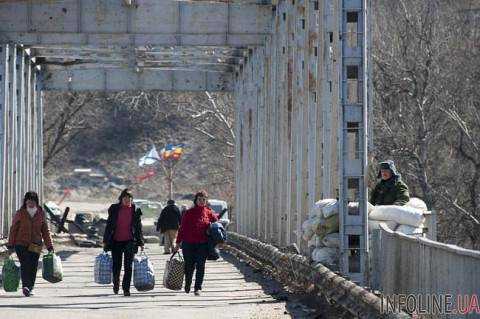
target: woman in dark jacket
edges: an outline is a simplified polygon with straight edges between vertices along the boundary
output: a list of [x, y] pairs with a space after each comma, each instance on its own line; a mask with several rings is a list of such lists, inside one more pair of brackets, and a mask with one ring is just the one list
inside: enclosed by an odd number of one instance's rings
[[196, 268], [196, 274], [194, 290], [195, 295], [199, 296], [202, 289], [206, 262], [208, 254], [208, 244], [207, 231], [211, 223], [217, 221], [217, 216], [211, 209], [207, 207], [207, 196], [206, 192], [202, 191], [196, 194], [194, 200], [194, 207], [186, 211], [183, 216], [176, 241], [177, 244], [174, 251], [178, 251], [181, 245], [185, 262], [185, 292], [189, 294], [194, 272]]
[[27, 297], [33, 295], [33, 290], [35, 282], [40, 254], [44, 242], [49, 252], [53, 252], [53, 248], [52, 241], [45, 214], [39, 204], [38, 196], [36, 192], [30, 191], [25, 194], [22, 207], [18, 210], [14, 216], [12, 224], [10, 229], [7, 247], [9, 251], [9, 255], [15, 251], [20, 262], [21, 268], [22, 292]]
[[122, 267], [122, 254], [124, 259], [124, 275], [122, 283], [122, 288], [125, 296], [130, 296], [130, 286], [132, 274], [132, 265], [134, 254], [138, 252], [138, 246], [143, 250], [144, 242], [142, 228], [141, 217], [142, 213], [140, 209], [136, 209], [134, 204], [132, 203], [133, 197], [129, 190], [125, 189], [121, 193], [119, 197], [119, 203], [112, 204], [108, 210], [108, 218], [103, 240], [105, 251], [111, 250], [113, 262], [112, 268], [113, 276], [113, 292], [118, 295], [119, 288], [121, 267]]

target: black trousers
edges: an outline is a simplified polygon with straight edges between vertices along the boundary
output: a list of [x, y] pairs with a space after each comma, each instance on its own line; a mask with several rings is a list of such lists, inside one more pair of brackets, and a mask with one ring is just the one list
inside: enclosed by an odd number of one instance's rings
[[38, 263], [40, 255], [36, 253], [29, 251], [26, 246], [15, 245], [15, 250], [21, 266], [21, 273], [22, 287], [28, 287], [31, 291], [34, 287], [38, 266]]
[[112, 247], [112, 263], [113, 283], [114, 287], [119, 287], [120, 279], [120, 274], [122, 266], [122, 256], [124, 263], [124, 274], [122, 282], [122, 289], [125, 291], [130, 291], [131, 280], [132, 276], [132, 265], [135, 252], [135, 246], [133, 241], [114, 241]]
[[201, 290], [203, 282], [205, 271], [205, 264], [207, 259], [208, 253], [208, 243], [192, 244], [184, 242], [183, 241], [182, 246], [183, 255], [185, 263], [185, 286], [189, 288], [191, 287], [193, 276], [194, 271], [196, 270], [195, 283], [194, 290]]

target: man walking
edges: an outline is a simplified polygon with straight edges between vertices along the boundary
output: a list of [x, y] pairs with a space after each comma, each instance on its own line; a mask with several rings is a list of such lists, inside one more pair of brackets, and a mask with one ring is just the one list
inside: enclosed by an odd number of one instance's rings
[[157, 224], [157, 231], [160, 231], [164, 236], [164, 254], [170, 254], [173, 250], [181, 220], [181, 216], [179, 208], [175, 205], [175, 201], [170, 198], [167, 202], [167, 206], [163, 209], [159, 217]]

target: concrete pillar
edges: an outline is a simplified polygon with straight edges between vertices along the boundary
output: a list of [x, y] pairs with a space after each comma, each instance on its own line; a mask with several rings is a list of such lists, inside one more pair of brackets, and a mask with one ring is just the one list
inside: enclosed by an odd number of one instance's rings
[[8, 227], [7, 223], [8, 217], [6, 206], [7, 200], [7, 186], [6, 184], [8, 171], [7, 170], [7, 140], [8, 136], [7, 132], [8, 126], [9, 95], [9, 74], [10, 70], [9, 65], [9, 51], [10, 47], [8, 44], [0, 45], [0, 237], [4, 237], [8, 232]]
[[38, 191], [39, 183], [38, 185], [40, 179], [36, 171], [37, 163], [38, 146], [37, 142], [38, 136], [37, 137], [38, 125], [38, 118], [42, 116], [38, 112], [38, 108], [39, 104], [38, 102], [37, 77], [38, 75], [36, 70], [32, 70], [32, 83], [31, 87], [32, 91], [31, 93], [32, 103], [32, 130], [31, 134], [32, 142], [31, 140], [32, 156], [31, 168], [32, 180], [32, 184], [31, 188]]
[[275, 227], [277, 219], [282, 215], [278, 210], [278, 204], [279, 198], [277, 192], [275, 191], [276, 179], [275, 171], [279, 161], [278, 146], [278, 138], [276, 133], [278, 108], [277, 101], [277, 87], [279, 83], [276, 76], [277, 64], [278, 38], [277, 34], [278, 30], [278, 11], [277, 9], [273, 24], [275, 29], [273, 35], [267, 40], [268, 48], [266, 55], [266, 59], [268, 75], [267, 91], [267, 115], [265, 124], [266, 128], [266, 154], [265, 165], [266, 191], [267, 195], [265, 199], [266, 214], [267, 213], [265, 226], [266, 238], [268, 242], [276, 243], [278, 240], [278, 234]]
[[302, 239], [301, 235], [302, 231], [301, 226], [303, 221], [307, 219], [308, 207], [307, 208], [308, 198], [308, 179], [309, 173], [308, 168], [309, 146], [308, 140], [309, 130], [308, 108], [309, 104], [309, 91], [308, 87], [309, 79], [308, 43], [309, 33], [308, 0], [299, 0], [297, 4], [296, 34], [297, 50], [297, 54], [296, 58], [298, 69], [296, 83], [297, 101], [298, 107], [296, 147], [297, 145], [297, 156], [296, 174], [297, 178], [296, 221], [296, 244], [302, 251], [306, 251], [307, 243]]
[[25, 168], [25, 181], [27, 190], [33, 190], [33, 179], [32, 181], [33, 173], [33, 160], [32, 127], [33, 114], [32, 113], [33, 104], [32, 75], [32, 62], [29, 55], [26, 60], [26, 107], [25, 111], [26, 115], [25, 140], [25, 150], [26, 158], [24, 166]]
[[16, 93], [16, 104], [15, 129], [16, 133], [15, 144], [15, 164], [14, 168], [15, 180], [15, 199], [14, 204], [16, 210], [22, 205], [22, 196], [24, 192], [23, 175], [23, 152], [24, 142], [23, 138], [24, 136], [23, 132], [24, 124], [24, 89], [25, 83], [24, 79], [25, 59], [24, 51], [20, 46], [17, 50], [17, 65], [16, 76], [17, 80]]
[[321, 158], [317, 155], [322, 154], [317, 150], [321, 149], [321, 145], [318, 141], [321, 134], [321, 123], [318, 117], [319, 113], [318, 110], [322, 108], [319, 102], [319, 77], [318, 73], [319, 31], [319, 5], [318, 1], [308, 0], [307, 17], [308, 35], [306, 61], [308, 61], [308, 72], [307, 76], [308, 84], [308, 106], [307, 110], [308, 127], [307, 131], [308, 149], [308, 187], [306, 207], [307, 214], [309, 212], [314, 202], [319, 199], [319, 190], [320, 186], [318, 182], [320, 181], [319, 175], [321, 175], [318, 164], [321, 163]]
[[43, 190], [43, 160], [44, 156], [43, 151], [43, 111], [44, 107], [43, 105], [44, 97], [44, 93], [42, 90], [41, 79], [38, 82], [37, 94], [39, 95], [38, 100], [37, 133], [37, 138], [36, 142], [37, 146], [36, 163], [36, 168], [35, 168], [38, 178], [37, 185], [38, 183], [37, 189], [36, 187], [39, 196], [40, 202], [43, 202], [44, 197]]
[[19, 105], [17, 120], [18, 147], [17, 150], [17, 181], [18, 185], [17, 192], [18, 197], [17, 207], [21, 206], [24, 193], [26, 192], [26, 169], [25, 165], [26, 161], [26, 100], [26, 88], [27, 84], [26, 77], [27, 72], [26, 69], [26, 56], [25, 51], [23, 48], [19, 50], [20, 66], [19, 72], [17, 74], [19, 79], [18, 96], [18, 107]]
[[277, 236], [277, 245], [281, 245], [286, 241], [287, 233], [286, 220], [290, 211], [289, 202], [289, 198], [287, 197], [289, 176], [287, 171], [290, 155], [287, 143], [287, 94], [288, 86], [287, 82], [288, 60], [288, 42], [287, 25], [289, 4], [286, 2], [281, 2], [278, 7], [279, 15], [279, 30], [278, 35], [279, 47], [277, 74], [279, 84], [276, 104], [277, 112], [275, 125], [277, 126], [276, 132], [279, 161], [274, 170], [275, 178], [275, 185], [274, 190], [278, 199], [275, 203], [275, 208], [278, 212], [278, 217], [275, 222], [275, 229]]
[[7, 152], [8, 156], [7, 160], [8, 164], [7, 169], [7, 212], [7, 225], [11, 225], [12, 217], [17, 208], [16, 173], [15, 175], [17, 154], [16, 155], [17, 136], [16, 121], [17, 115], [17, 70], [19, 66], [18, 59], [17, 49], [16, 45], [12, 45], [9, 51], [9, 65], [10, 69], [9, 82], [9, 107], [10, 105], [7, 130], [8, 132]]

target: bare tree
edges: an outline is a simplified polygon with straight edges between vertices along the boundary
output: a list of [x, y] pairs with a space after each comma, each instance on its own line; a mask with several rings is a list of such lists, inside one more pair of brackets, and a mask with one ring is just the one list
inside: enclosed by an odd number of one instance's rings
[[95, 95], [90, 93], [79, 93], [69, 92], [65, 94], [61, 93], [52, 93], [47, 96], [46, 104], [48, 107], [44, 116], [44, 166], [47, 167], [53, 158], [58, 155], [74, 141], [82, 131], [91, 128], [91, 124], [85, 118], [84, 110], [86, 106], [94, 102]]
[[478, 191], [477, 186], [480, 170], [476, 176], [476, 165], [480, 163], [475, 147], [480, 141], [475, 128], [479, 125], [473, 101], [477, 101], [479, 67], [478, 62], [478, 48], [472, 49], [472, 43], [478, 43], [478, 24], [472, 23], [468, 12], [472, 1], [442, 1], [401, 0], [397, 1], [376, 1], [374, 47], [375, 129], [376, 159], [392, 158], [397, 161], [414, 195], [422, 197], [429, 207], [441, 211], [440, 238], [444, 240], [476, 247], [480, 244], [478, 237], [478, 209], [476, 205]]
[[184, 108], [185, 110], [191, 112], [191, 118], [193, 121], [193, 128], [202, 134], [210, 141], [224, 147], [226, 151], [221, 154], [227, 158], [234, 158], [235, 137], [234, 126], [234, 110], [231, 98], [223, 96], [223, 97], [216, 96], [206, 91], [205, 93], [208, 98], [208, 103], [202, 103], [198, 105]]

